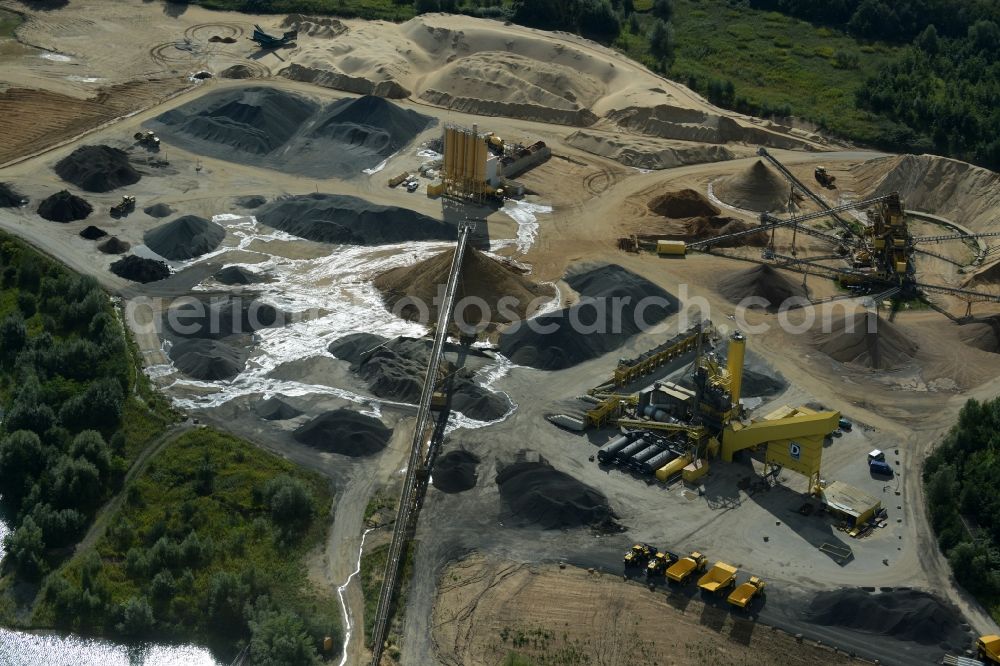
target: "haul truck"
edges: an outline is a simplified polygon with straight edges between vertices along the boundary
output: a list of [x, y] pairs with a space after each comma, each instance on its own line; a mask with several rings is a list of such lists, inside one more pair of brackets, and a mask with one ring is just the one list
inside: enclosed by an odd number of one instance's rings
[[756, 576], [751, 576], [748, 581], [736, 587], [727, 599], [728, 603], [743, 609], [747, 608], [751, 604], [753, 599], [758, 595], [763, 595], [765, 584], [763, 580]]
[[1000, 636], [994, 635], [981, 636], [977, 641], [977, 645], [979, 657], [990, 664], [1000, 664]]
[[723, 562], [719, 561], [704, 575], [698, 581], [698, 585], [701, 591], [718, 594], [727, 589], [735, 583], [737, 568]]
[[690, 555], [679, 560], [667, 569], [666, 574], [669, 580], [673, 582], [682, 584], [686, 582], [691, 575], [696, 572], [704, 571], [707, 561], [705, 556], [699, 552], [695, 551]]

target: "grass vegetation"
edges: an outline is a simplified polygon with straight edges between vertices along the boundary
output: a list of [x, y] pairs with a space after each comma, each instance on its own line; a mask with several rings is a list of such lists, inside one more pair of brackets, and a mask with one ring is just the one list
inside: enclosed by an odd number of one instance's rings
[[35, 626], [58, 626], [83, 632], [126, 637], [145, 637], [154, 633], [158, 639], [192, 640], [212, 647], [229, 658], [249, 640], [253, 663], [300, 665], [318, 663], [324, 637], [331, 636], [339, 650], [342, 627], [338, 604], [333, 594], [321, 594], [307, 584], [305, 559], [309, 550], [322, 541], [332, 500], [327, 480], [229, 435], [205, 428], [189, 431], [170, 443], [125, 490], [125, 502], [94, 550], [79, 555], [49, 577], [33, 616]]
[[[371, 638], [378, 602], [379, 594], [384, 577], [384, 573], [387, 561], [389, 545], [385, 544], [364, 553], [361, 559], [360, 580], [365, 603], [365, 608], [364, 612], [365, 624], [364, 628], [366, 645], [371, 646]], [[413, 569], [413, 559], [415, 554], [416, 546], [411, 540], [404, 555], [402, 570], [398, 578], [398, 591], [390, 623], [390, 627], [394, 624], [399, 608], [405, 608], [407, 592]]]
[[959, 418], [942, 443], [926, 460], [923, 476], [930, 518], [938, 537], [939, 546], [948, 559], [958, 582], [979, 600], [996, 621], [1000, 622], [1000, 489], [995, 482], [1000, 466], [1000, 397], [988, 402], [969, 400], [960, 412]]

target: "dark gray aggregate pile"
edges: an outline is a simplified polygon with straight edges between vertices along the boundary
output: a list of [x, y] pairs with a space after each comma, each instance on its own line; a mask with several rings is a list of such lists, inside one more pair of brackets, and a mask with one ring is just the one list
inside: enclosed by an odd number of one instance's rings
[[421, 240], [456, 240], [457, 227], [405, 208], [379, 205], [354, 196], [315, 193], [279, 199], [261, 207], [256, 215], [258, 221], [266, 225], [308, 240], [338, 244], [369, 245], [389, 244]]
[[24, 205], [29, 202], [27, 197], [19, 193], [8, 183], [4, 183], [0, 182], [0, 208], [7, 207], [19, 207]]
[[499, 346], [501, 352], [516, 364], [546, 370], [556, 370], [571, 367], [619, 348], [632, 336], [653, 326], [678, 310], [680, 304], [674, 296], [642, 277], [618, 265], [580, 266], [564, 279], [581, 297], [579, 302], [571, 307], [537, 317], [502, 335]]
[[[122, 254], [128, 251], [131, 247], [130, 243], [123, 241], [116, 237], [111, 237], [106, 240], [98, 244], [98, 250], [106, 254]], [[156, 262], [161, 264], [164, 262]]]
[[83, 238], [89, 240], [95, 240], [108, 236], [107, 232], [95, 226], [91, 225], [82, 230], [79, 235]]
[[169, 338], [190, 338], [221, 339], [233, 335], [248, 335], [258, 330], [283, 326], [290, 322], [291, 318], [288, 314], [258, 300], [248, 297], [216, 298], [197, 300], [191, 300], [179, 303], [163, 316], [160, 330]]
[[481, 459], [471, 452], [460, 449], [448, 452], [438, 457], [434, 464], [432, 478], [433, 486], [445, 493], [459, 493], [475, 487], [477, 480], [477, 467]]
[[256, 413], [261, 419], [272, 421], [279, 421], [292, 419], [304, 413], [286, 402], [275, 396], [267, 399], [258, 403], [255, 408]]
[[602, 493], [571, 476], [554, 468], [544, 458], [537, 461], [518, 460], [499, 469], [496, 479], [502, 499], [518, 526], [535, 526], [545, 529], [558, 529], [589, 526], [602, 530], [617, 530], [613, 513], [606, 498]]
[[194, 258], [215, 250], [225, 237], [225, 229], [215, 222], [192, 215], [185, 215], [148, 231], [144, 236], [144, 242], [152, 250], [161, 256], [174, 261], [180, 261]]
[[232, 286], [237, 285], [248, 285], [273, 281], [271, 277], [265, 274], [257, 273], [241, 266], [228, 266], [214, 274], [213, 278], [217, 281], [223, 284]]
[[217, 340], [203, 339], [189, 339], [176, 343], [171, 347], [169, 355], [176, 368], [186, 375], [199, 380], [212, 381], [231, 379], [237, 375], [245, 368], [247, 354], [244, 350]]
[[293, 435], [297, 441], [321, 450], [353, 457], [362, 457], [377, 453], [385, 448], [393, 432], [379, 420], [348, 409], [339, 409], [322, 414], [296, 429]]
[[147, 207], [143, 209], [146, 214], [155, 218], [163, 218], [173, 214], [174, 210], [166, 203], [159, 203]]
[[111, 264], [110, 270], [118, 276], [137, 282], [144, 283], [162, 280], [170, 276], [170, 269], [164, 262], [140, 257], [133, 255], [129, 255]]
[[400, 107], [381, 97], [346, 98], [324, 105], [297, 94], [253, 85], [214, 92], [158, 116], [154, 122], [155, 129], [172, 143], [207, 156], [319, 178], [358, 176], [365, 170], [376, 166], [411, 142], [417, 135], [435, 122], [433, 118]]
[[120, 187], [131, 185], [139, 181], [141, 177], [140, 173], [133, 168], [126, 152], [104, 145], [95, 146], [81, 146], [56, 164], [55, 171], [60, 178], [86, 191], [93, 192], [107, 192]]
[[235, 203], [239, 206], [248, 209], [255, 209], [261, 206], [267, 202], [266, 197], [258, 195], [248, 195], [250, 196], [245, 196], [235, 199]]
[[44, 199], [39, 205], [37, 211], [40, 216], [47, 220], [64, 223], [84, 219], [89, 216], [93, 209], [87, 201], [73, 194], [66, 190], [62, 190]]

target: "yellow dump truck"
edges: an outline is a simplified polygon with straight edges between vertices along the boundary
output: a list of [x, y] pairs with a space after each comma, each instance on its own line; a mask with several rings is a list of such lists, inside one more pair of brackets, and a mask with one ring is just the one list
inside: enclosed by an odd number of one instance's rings
[[977, 641], [977, 646], [980, 659], [992, 664], [1000, 664], [1000, 636], [994, 635], [987, 635], [980, 637]]
[[748, 581], [736, 587], [727, 599], [728, 603], [743, 609], [747, 608], [755, 597], [759, 595], [763, 595], [765, 584], [763, 580], [756, 576], [751, 576]]
[[718, 594], [727, 589], [735, 583], [737, 568], [723, 562], [719, 561], [704, 575], [698, 581], [698, 585], [701, 591]]
[[667, 577], [670, 581], [683, 584], [693, 573], [697, 572], [704, 571], [707, 561], [706, 557], [698, 551], [690, 553], [691, 555], [680, 559], [668, 568], [666, 572]]

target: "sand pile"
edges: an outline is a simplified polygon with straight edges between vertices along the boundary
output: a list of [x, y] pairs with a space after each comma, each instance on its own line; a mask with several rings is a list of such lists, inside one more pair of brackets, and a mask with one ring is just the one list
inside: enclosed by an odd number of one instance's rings
[[959, 330], [959, 335], [963, 343], [981, 350], [993, 353], [1000, 353], [1000, 315], [995, 315], [984, 319], [962, 325]]
[[[351, 363], [351, 369], [364, 379], [375, 396], [386, 399], [414, 404], [419, 401], [430, 354], [431, 340], [400, 337], [390, 340], [371, 334], [359, 333], [346, 336], [331, 343], [327, 350], [336, 357]], [[493, 421], [503, 417], [512, 408], [505, 394], [495, 393], [476, 383], [474, 373], [467, 368], [458, 369], [445, 359], [441, 363], [440, 378], [450, 378], [450, 407], [470, 418], [482, 421]]]
[[679, 301], [660, 287], [618, 265], [580, 266], [564, 279], [580, 296], [580, 302], [570, 307], [517, 323], [502, 335], [499, 344], [502, 354], [517, 364], [547, 370], [557, 370], [573, 366], [619, 348], [632, 336], [655, 325], [679, 309]]
[[721, 211], [702, 194], [692, 189], [686, 189], [677, 191], [667, 192], [655, 197], [648, 202], [647, 206], [653, 213], [663, 216], [676, 219], [699, 217], [711, 217], [719, 215]]
[[137, 282], [146, 283], [165, 279], [170, 276], [170, 270], [165, 262], [143, 258], [133, 255], [129, 255], [111, 264], [110, 271], [123, 278]]
[[766, 165], [760, 160], [756, 160], [753, 165], [739, 173], [720, 178], [713, 183], [714, 194], [722, 201], [737, 208], [760, 212], [771, 211], [783, 211], [787, 209], [791, 190], [790, 185], [782, 176]]
[[365, 169], [374, 167], [409, 143], [421, 132], [436, 122], [431, 117], [401, 108], [380, 97], [345, 98], [324, 106], [302, 96], [272, 88], [246, 87], [220, 90], [203, 96], [157, 117], [153, 125], [164, 137], [186, 149], [216, 158], [320, 178], [357, 176]]
[[776, 312], [786, 300], [793, 297], [808, 298], [808, 291], [801, 283], [768, 265], [757, 265], [746, 269], [732, 273], [722, 278], [718, 286], [719, 292], [731, 302], [739, 304], [746, 299], [765, 299], [769, 304], [749, 303], [748, 307], [758, 307]]
[[[484, 313], [480, 307], [472, 306], [456, 311], [454, 321], [462, 321], [472, 327], [484, 327], [489, 324], [504, 323], [529, 316], [555, 295], [553, 287], [534, 284], [516, 267], [489, 256], [478, 250], [470, 248], [464, 253], [461, 279], [456, 292], [456, 304], [468, 297], [487, 304], [489, 311]], [[387, 308], [404, 318], [428, 324], [437, 321], [440, 311], [435, 305], [441, 286], [446, 285], [454, 255], [453, 248], [414, 265], [393, 269], [376, 277], [372, 283], [382, 294]], [[504, 311], [500, 311], [498, 304], [501, 299], [506, 299]]]
[[98, 250], [106, 254], [123, 254], [131, 249], [131, 244], [116, 237], [111, 237], [97, 245]]
[[146, 214], [155, 218], [164, 218], [174, 213], [174, 211], [167, 203], [160, 203], [146, 207], [143, 209]]
[[95, 226], [91, 225], [82, 230], [79, 235], [83, 238], [89, 240], [95, 240], [108, 236], [107, 232]]
[[222, 299], [215, 297], [203, 300], [186, 299], [181, 301], [164, 314], [161, 329], [169, 337], [188, 338], [221, 339], [232, 335], [251, 334], [259, 330], [284, 326], [291, 320], [290, 315], [251, 297], [236, 297]]
[[254, 69], [244, 64], [235, 64], [221, 71], [218, 75], [222, 78], [229, 79], [248, 79], [255, 78], [257, 73]]
[[433, 486], [445, 493], [459, 493], [475, 487], [477, 480], [477, 467], [481, 459], [473, 453], [461, 449], [452, 451], [438, 457], [434, 464], [432, 479]]
[[221, 243], [226, 233], [223, 227], [209, 220], [192, 215], [186, 215], [148, 231], [144, 236], [144, 242], [152, 250], [164, 258], [176, 261], [191, 259], [215, 250]]
[[603, 529], [613, 527], [614, 515], [605, 496], [597, 490], [554, 468], [544, 458], [536, 462], [520, 460], [499, 469], [496, 478], [502, 500], [520, 526], [537, 526], [543, 529], [560, 529], [587, 526]]
[[[376, 80], [368, 71], [359, 76], [348, 74], [334, 67], [329, 61], [328, 52], [322, 52], [317, 55], [303, 57], [304, 64], [295, 62], [278, 72], [280, 76], [296, 81], [305, 82], [322, 87], [340, 90], [362, 95], [371, 95], [392, 99], [404, 99], [411, 96], [411, 91], [393, 79]], [[376, 75], [380, 78], [386, 75], [388, 68], [379, 64]]]
[[899, 192], [906, 208], [941, 215], [972, 229], [972, 231], [996, 231], [996, 212], [1000, 207], [1000, 174], [956, 160], [929, 155], [904, 155], [876, 159], [863, 163], [851, 170], [857, 180], [856, 191], [872, 196]]
[[366, 245], [390, 244], [416, 240], [455, 240], [458, 236], [456, 227], [408, 209], [374, 204], [353, 196], [325, 194], [309, 194], [279, 199], [261, 207], [256, 218], [263, 224], [309, 240], [341, 244]]
[[65, 189], [44, 199], [39, 205], [37, 211], [40, 216], [47, 220], [64, 223], [84, 219], [93, 211], [92, 206], [85, 200], [72, 194]]
[[227, 266], [213, 275], [213, 279], [225, 285], [248, 285], [268, 282], [273, 281], [271, 277], [267, 275], [257, 273], [241, 266]]
[[392, 431], [379, 420], [347, 409], [342, 409], [324, 413], [296, 429], [293, 435], [297, 441], [327, 452], [336, 453], [352, 457], [360, 457], [375, 454], [385, 448], [389, 441]]
[[737, 156], [727, 147], [720, 145], [712, 145], [693, 142], [669, 140], [625, 134], [608, 134], [591, 130], [578, 130], [565, 139], [569, 145], [592, 154], [613, 159], [626, 166], [642, 169], [658, 170], [693, 164], [724, 161], [733, 159]]
[[256, 415], [265, 420], [276, 421], [288, 420], [296, 417], [304, 413], [275, 396], [267, 399], [258, 403], [255, 408]]
[[88, 192], [105, 192], [138, 182], [142, 176], [130, 164], [128, 154], [121, 150], [104, 145], [81, 146], [56, 164], [55, 171], [60, 178]]
[[0, 182], [0, 208], [7, 207], [19, 207], [28, 203], [28, 198], [18, 192], [8, 183]]
[[[753, 226], [739, 219], [723, 216], [717, 216], [709, 218], [691, 218], [687, 228], [687, 234], [690, 238], [700, 240], [719, 237], [748, 230]], [[767, 244], [768, 236], [764, 231], [735, 238], [724, 239], [715, 244], [715, 247], [741, 247], [746, 246], [761, 247]]]
[[867, 368], [887, 370], [897, 369], [910, 363], [918, 350], [918, 345], [904, 332], [893, 324], [870, 312], [856, 312], [833, 322], [829, 332], [823, 332], [821, 320], [814, 326], [813, 343], [816, 349], [841, 363], [857, 365]]
[[968, 632], [960, 627], [963, 621], [958, 610], [926, 592], [914, 590], [895, 590], [890, 592], [872, 593], [857, 589], [841, 589], [822, 592], [815, 595], [804, 615], [809, 622], [825, 626], [839, 626], [877, 635], [890, 636], [900, 640], [916, 642], [925, 645], [946, 645], [953, 648], [964, 647], [968, 641]]
[[245, 351], [216, 340], [202, 339], [192, 339], [179, 342], [171, 346], [169, 356], [178, 370], [192, 378], [207, 381], [213, 381], [231, 379], [237, 375], [245, 368], [247, 355]]

